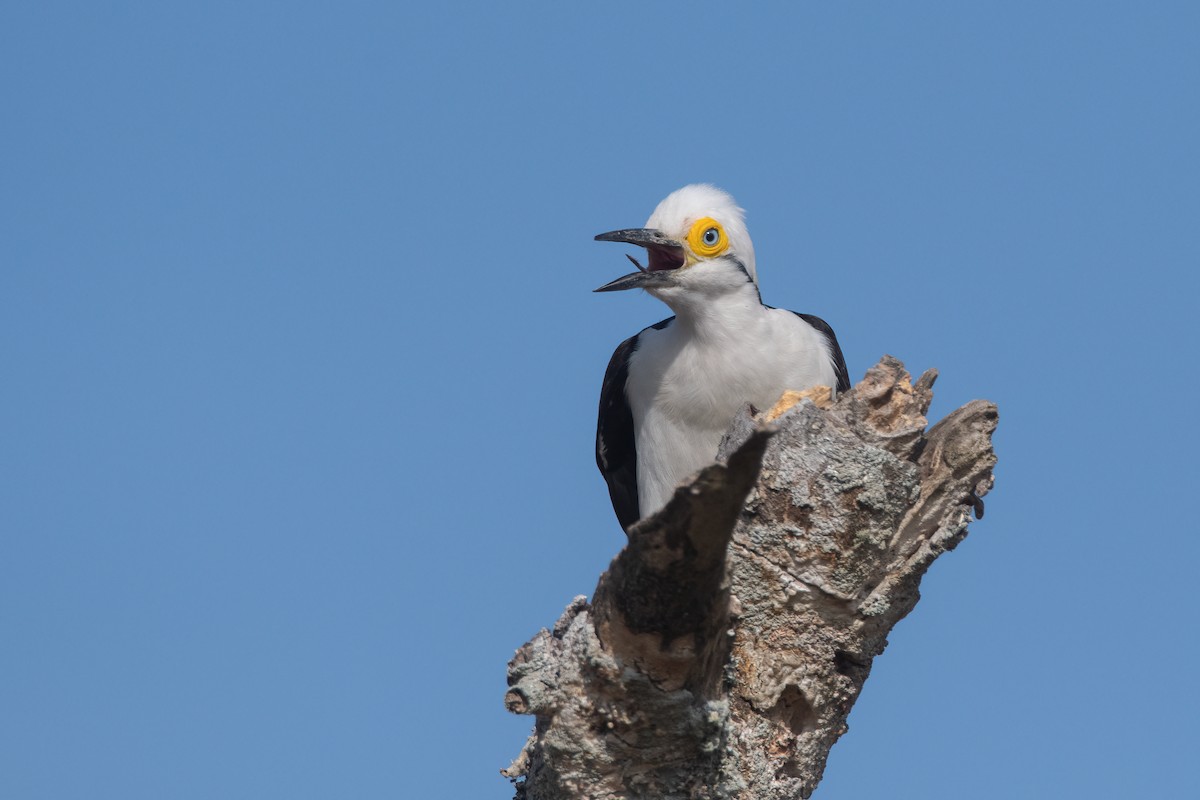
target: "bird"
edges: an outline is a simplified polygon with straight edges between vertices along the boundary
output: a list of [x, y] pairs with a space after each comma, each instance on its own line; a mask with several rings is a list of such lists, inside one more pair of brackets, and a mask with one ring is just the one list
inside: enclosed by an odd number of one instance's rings
[[601, 388], [596, 438], [596, 462], [607, 484], [614, 511], [623, 530], [665, 506], [681, 482], [715, 460], [720, 441], [738, 411], [748, 402], [758, 409], [771, 408], [785, 391], [827, 386], [836, 394], [850, 389], [847, 366], [833, 330], [823, 319], [762, 304], [753, 246], [745, 224], [745, 213], [728, 193], [710, 184], [692, 184], [674, 191], [659, 203], [643, 228], [621, 229], [595, 235], [596, 241], [634, 244], [646, 250], [647, 266], [627, 254], [637, 269], [596, 289], [596, 293], [642, 289], [668, 306], [675, 314], [622, 341], [609, 361]]

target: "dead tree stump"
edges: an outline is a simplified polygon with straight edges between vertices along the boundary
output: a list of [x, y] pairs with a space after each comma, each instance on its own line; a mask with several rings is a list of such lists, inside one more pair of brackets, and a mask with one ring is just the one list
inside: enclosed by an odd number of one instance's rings
[[793, 407], [755, 416], [749, 407], [738, 416], [721, 447], [718, 463], [701, 470], [662, 510], [630, 528], [628, 543], [601, 577], [591, 604], [577, 597], [550, 631], [543, 630], [517, 652], [509, 666], [508, 709], [536, 717], [534, 733], [505, 773], [525, 800], [599, 800], [611, 798], [782, 800], [809, 797], [822, 776], [829, 750], [846, 729], [846, 719], [892, 627], [915, 607], [920, 579], [936, 557], [963, 541], [972, 509], [980, 516], [996, 460], [990, 440], [999, 418], [994, 404], [974, 400], [926, 430], [935, 372], [930, 369], [913, 385], [901, 362], [887, 356], [832, 405], [827, 391], [803, 393]]

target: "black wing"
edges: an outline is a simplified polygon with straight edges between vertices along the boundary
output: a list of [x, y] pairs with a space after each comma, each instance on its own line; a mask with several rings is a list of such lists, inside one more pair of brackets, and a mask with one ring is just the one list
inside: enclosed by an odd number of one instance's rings
[[836, 393], [841, 393], [849, 390], [851, 386], [847, 368], [843, 355], [833, 330], [829, 324], [817, 316], [793, 312], [825, 336], [828, 340], [837, 378]]
[[[613, 508], [622, 527], [626, 529], [640, 519], [637, 479], [637, 459], [633, 418], [626, 393], [629, 359], [638, 346], [640, 337], [646, 330], [624, 341], [616, 348], [606, 370], [600, 397], [596, 439], [596, 463], [607, 483]], [[672, 317], [650, 327], [660, 330], [670, 324]]]

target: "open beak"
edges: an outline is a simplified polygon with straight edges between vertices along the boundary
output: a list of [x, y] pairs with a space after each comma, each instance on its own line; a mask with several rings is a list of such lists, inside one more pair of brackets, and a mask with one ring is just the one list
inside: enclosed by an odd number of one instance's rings
[[677, 271], [684, 266], [686, 261], [682, 244], [656, 229], [624, 229], [600, 234], [594, 237], [596, 241], [624, 242], [644, 247], [647, 252], [647, 266], [643, 267], [634, 257], [626, 256], [638, 267], [638, 271], [618, 278], [594, 290], [598, 292], [617, 291], [638, 288], [648, 289], [661, 288], [674, 285]]

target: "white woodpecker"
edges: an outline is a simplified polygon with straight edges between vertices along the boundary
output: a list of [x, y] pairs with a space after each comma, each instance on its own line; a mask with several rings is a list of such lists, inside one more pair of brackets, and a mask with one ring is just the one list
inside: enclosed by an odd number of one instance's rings
[[598, 288], [597, 292], [642, 288], [666, 304], [676, 313], [619, 344], [609, 363], [601, 390], [596, 445], [597, 464], [606, 481], [617, 518], [624, 528], [664, 506], [678, 485], [715, 459], [719, 443], [738, 410], [747, 402], [762, 410], [772, 407], [784, 392], [828, 385], [836, 393], [849, 389], [848, 372], [833, 330], [820, 318], [763, 305], [759, 292], [753, 247], [744, 222], [744, 212], [726, 192], [709, 185], [697, 184], [678, 189], [660, 203], [643, 228], [618, 230], [595, 236], [596, 241], [628, 242], [647, 249], [647, 267], [628, 256], [639, 269]]

